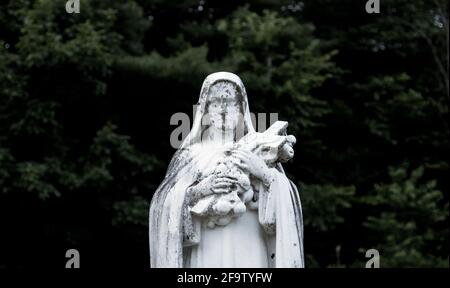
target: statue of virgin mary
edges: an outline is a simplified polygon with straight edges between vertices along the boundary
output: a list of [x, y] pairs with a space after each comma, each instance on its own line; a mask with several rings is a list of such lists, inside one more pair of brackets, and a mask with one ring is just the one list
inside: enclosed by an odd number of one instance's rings
[[299, 268], [304, 267], [303, 242], [303, 222], [300, 200], [296, 186], [286, 176], [279, 161], [293, 156], [292, 146], [294, 137], [289, 138], [282, 135], [287, 123], [280, 121], [278, 126], [265, 132], [278, 132], [265, 136], [255, 131], [251, 121], [247, 96], [243, 83], [237, 75], [226, 72], [219, 72], [209, 75], [203, 82], [192, 128], [170, 162], [166, 176], [156, 191], [151, 201], [149, 219], [150, 263], [153, 268], [165, 267], [174, 268], [264, 268], [268, 267]]

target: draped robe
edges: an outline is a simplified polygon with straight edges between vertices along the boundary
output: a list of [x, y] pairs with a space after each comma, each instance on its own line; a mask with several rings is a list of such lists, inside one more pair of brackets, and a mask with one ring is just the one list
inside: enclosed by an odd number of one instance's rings
[[[209, 228], [203, 225], [201, 219], [197, 219], [190, 213], [187, 201], [187, 189], [198, 182], [206, 167], [199, 164], [205, 159], [210, 159], [203, 148], [201, 139], [203, 130], [202, 119], [207, 110], [209, 88], [218, 81], [228, 81], [235, 84], [239, 91], [242, 100], [244, 133], [255, 133], [251, 120], [248, 105], [247, 95], [243, 84], [239, 77], [231, 73], [220, 72], [209, 75], [205, 80], [201, 90], [199, 102], [191, 131], [173, 157], [169, 166], [165, 177], [153, 196], [150, 206], [149, 221], [150, 267], [158, 268], [205, 267], [204, 265], [213, 265], [231, 267], [281, 267], [285, 268], [304, 267], [303, 242], [303, 219], [299, 195], [296, 186], [287, 178], [281, 165], [271, 168], [274, 179], [269, 188], [257, 181], [253, 185], [258, 193], [257, 211], [248, 210], [242, 219], [233, 219], [234, 223], [218, 228], [213, 232], [204, 230]], [[241, 239], [255, 239], [244, 245], [244, 252], [236, 254], [242, 247], [238, 246]], [[219, 257], [225, 257], [223, 262], [209, 261], [208, 257]], [[227, 254], [221, 254], [213, 250], [221, 247], [229, 250]], [[244, 238], [241, 234], [246, 232], [244, 228], [249, 225], [250, 237]], [[224, 242], [213, 244], [221, 239], [221, 231], [224, 231], [222, 239], [231, 239], [229, 243]], [[202, 235], [206, 237], [202, 247]], [[264, 252], [266, 261], [262, 260]], [[249, 253], [248, 249], [256, 249]], [[237, 257], [247, 257], [241, 260]]]

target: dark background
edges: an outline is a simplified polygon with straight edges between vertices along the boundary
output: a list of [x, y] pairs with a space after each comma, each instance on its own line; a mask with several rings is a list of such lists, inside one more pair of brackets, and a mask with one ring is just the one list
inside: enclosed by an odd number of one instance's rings
[[170, 134], [177, 126], [170, 125], [170, 117], [177, 112], [184, 112], [191, 116], [204, 78], [211, 72], [229, 71], [240, 75], [247, 89], [251, 111], [255, 113], [279, 113], [279, 119], [289, 121], [289, 132], [297, 137], [294, 160], [283, 167], [299, 188], [304, 209], [306, 266], [311, 267], [364, 267], [366, 249], [379, 249], [382, 267], [449, 267], [448, 152], [448, 3], [444, 0], [381, 0], [381, 14], [368, 14], [365, 10], [366, 1], [332, 0], [280, 1], [186, 1], [140, 0], [129, 1], [81, 0], [81, 14], [67, 14], [64, 0], [13, 0], [0, 3], [0, 268], [64, 268], [66, 249], [77, 248], [81, 255], [81, 267], [146, 269], [149, 263], [148, 240], [148, 206], [153, 193], [163, 178], [168, 164], [175, 150], [170, 146]]

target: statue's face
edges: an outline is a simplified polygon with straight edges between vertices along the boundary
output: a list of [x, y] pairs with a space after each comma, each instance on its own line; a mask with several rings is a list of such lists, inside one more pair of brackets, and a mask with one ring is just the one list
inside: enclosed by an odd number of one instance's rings
[[209, 117], [210, 125], [216, 128], [227, 131], [235, 129], [237, 127], [240, 117], [242, 117], [241, 112], [242, 103], [241, 102], [240, 95], [235, 86], [235, 85], [229, 82], [218, 82], [212, 85], [209, 92], [209, 104], [207, 110]]

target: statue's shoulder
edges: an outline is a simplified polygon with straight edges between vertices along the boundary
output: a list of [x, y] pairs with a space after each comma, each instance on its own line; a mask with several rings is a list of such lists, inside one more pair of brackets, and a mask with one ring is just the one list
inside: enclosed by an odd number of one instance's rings
[[192, 158], [191, 152], [189, 147], [185, 148], [180, 148], [176, 151], [171, 160], [169, 164], [168, 169], [169, 173], [171, 171], [178, 170], [184, 166], [191, 162]]

